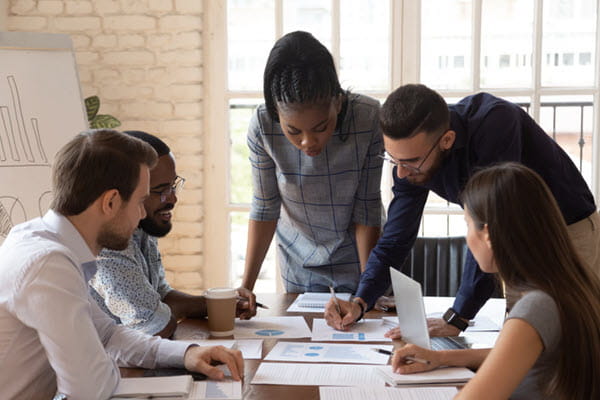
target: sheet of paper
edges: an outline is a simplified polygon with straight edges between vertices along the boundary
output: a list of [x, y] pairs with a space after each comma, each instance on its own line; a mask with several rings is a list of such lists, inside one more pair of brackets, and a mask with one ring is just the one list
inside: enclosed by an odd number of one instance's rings
[[324, 319], [313, 319], [312, 332], [312, 341], [347, 341], [370, 342], [378, 341], [383, 342], [389, 342], [392, 340], [383, 336], [391, 328], [386, 324], [380, 319], [369, 319], [363, 320], [353, 325], [346, 331], [339, 331], [329, 327]]
[[246, 339], [246, 340], [236, 340], [236, 346], [242, 353], [244, 359], [262, 359], [263, 340]]
[[321, 364], [272, 363], [262, 362], [259, 367], [250, 384], [300, 385], [327, 386], [378, 386], [383, 387], [385, 383], [383, 379], [373, 371], [373, 366], [365, 365]]
[[177, 396], [181, 399], [190, 393], [192, 385], [192, 377], [189, 375], [180, 375], [176, 376], [154, 377], [132, 378], [122, 378], [114, 392], [114, 398], [141, 397], [148, 397], [153, 396], [162, 397]]
[[194, 382], [192, 390], [186, 400], [222, 399], [227, 399], [234, 400], [242, 399], [242, 385], [240, 381], [228, 380], [227, 379], [222, 381], [215, 381], [211, 380]]
[[304, 317], [287, 317], [256, 317], [249, 320], [242, 320], [236, 319], [235, 323], [234, 334], [235, 339], [262, 339], [272, 337], [277, 339], [286, 338], [299, 338], [310, 337], [311, 333], [305, 320]]
[[[299, 294], [295, 301], [288, 307], [287, 312], [306, 312], [323, 313], [325, 309], [325, 304], [329, 301], [331, 297], [330, 293], [323, 293], [307, 292], [302, 294]], [[351, 293], [336, 293], [336, 297], [341, 300], [350, 301]]]
[[[500, 326], [486, 316], [477, 314], [474, 319], [470, 321], [466, 332], [475, 332], [496, 331], [500, 331]], [[435, 312], [427, 314], [427, 318], [442, 318], [443, 314], [442, 312]]]
[[373, 351], [373, 347], [390, 351], [394, 348], [390, 345], [346, 344], [316, 343], [286, 342], [278, 342], [265, 358], [265, 360], [276, 361], [305, 362], [319, 362], [370, 364], [387, 364], [390, 356]]
[[374, 370], [378, 373], [391, 385], [426, 385], [446, 383], [462, 383], [466, 382], [474, 376], [473, 372], [467, 368], [459, 367], [438, 368], [433, 370], [424, 372], [407, 374], [398, 374], [393, 371], [391, 365], [374, 367]]
[[186, 342], [192, 344], [196, 344], [200, 346], [220, 346], [218, 345], [231, 349], [236, 344], [236, 340], [182, 340], [182, 342]]
[[362, 400], [367, 399], [390, 400], [451, 400], [459, 391], [453, 387], [438, 387], [399, 388], [383, 387], [319, 387], [320, 400]]

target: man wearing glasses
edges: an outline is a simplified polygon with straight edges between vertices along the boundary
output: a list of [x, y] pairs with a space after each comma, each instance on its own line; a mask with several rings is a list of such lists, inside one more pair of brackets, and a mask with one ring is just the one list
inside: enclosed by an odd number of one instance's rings
[[[98, 267], [96, 275], [90, 280], [91, 294], [103, 310], [119, 323], [151, 335], [157, 335], [169, 338], [174, 333], [178, 320], [185, 317], [203, 318], [207, 315], [204, 296], [194, 296], [172, 289], [165, 279], [165, 274], [157, 244], [157, 238], [163, 237], [169, 233], [172, 227], [172, 211], [177, 201], [177, 193], [183, 188], [185, 179], [177, 175], [175, 160], [168, 146], [156, 136], [141, 131], [127, 131], [123, 133], [140, 139], [152, 146], [159, 156], [157, 165], [150, 171], [150, 194], [143, 203], [147, 216], [141, 220], [127, 248], [122, 251], [103, 249], [97, 261]], [[241, 299], [238, 304], [238, 316], [246, 320], [256, 314], [254, 295], [249, 290], [241, 288], [237, 290]]]
[[[386, 154], [381, 156], [394, 166], [394, 197], [389, 207], [387, 223], [382, 236], [370, 255], [353, 302], [340, 302], [341, 313], [336, 312], [333, 302], [326, 306], [325, 317], [329, 324], [337, 329], [343, 329], [362, 317], [363, 312], [373, 306], [376, 300], [390, 285], [388, 266], [400, 268], [415, 242], [429, 190], [450, 202], [462, 205], [460, 194], [469, 177], [478, 169], [503, 161], [521, 162], [541, 175], [553, 193], [566, 221], [572, 241], [580, 257], [600, 274], [600, 218], [591, 192], [582, 176], [567, 154], [519, 106], [485, 93], [467, 97], [450, 107], [439, 94], [423, 85], [411, 85], [401, 86], [391, 94], [383, 105], [380, 116]], [[429, 319], [429, 330], [431, 336], [453, 336], [459, 334], [493, 293], [496, 282], [491, 274], [482, 273], [469, 250], [464, 265], [462, 280], [453, 307], [447, 311], [442, 319]]]

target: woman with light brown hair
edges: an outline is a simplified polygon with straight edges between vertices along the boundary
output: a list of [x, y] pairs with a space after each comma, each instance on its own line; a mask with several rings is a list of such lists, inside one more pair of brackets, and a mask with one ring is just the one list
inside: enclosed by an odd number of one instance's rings
[[[529, 168], [517, 163], [504, 163], [479, 171], [471, 177], [462, 194], [466, 222], [468, 226], [467, 244], [484, 272], [497, 273], [507, 287], [523, 294], [510, 312], [493, 349], [480, 349], [433, 351], [409, 344], [395, 352], [392, 361], [394, 370], [399, 373], [419, 372], [442, 366], [464, 366], [478, 370], [477, 374], [456, 397], [462, 399], [596, 399], [600, 398], [600, 381], [597, 376], [600, 366], [600, 279], [577, 255], [568, 234], [565, 222], [554, 198], [541, 177]], [[407, 356], [419, 357], [430, 361], [429, 365], [407, 361]]]

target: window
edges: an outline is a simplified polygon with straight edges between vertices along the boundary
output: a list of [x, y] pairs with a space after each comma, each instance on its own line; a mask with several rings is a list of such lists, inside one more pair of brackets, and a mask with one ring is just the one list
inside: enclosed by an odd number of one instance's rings
[[[207, 137], [204, 155], [205, 183], [205, 265], [218, 265], [223, 268], [205, 268], [207, 286], [234, 284], [243, 270], [251, 182], [245, 138], [248, 122], [255, 106], [262, 102], [262, 74], [268, 53], [276, 39], [285, 33], [299, 29], [310, 31], [330, 49], [338, 66], [342, 86], [384, 100], [389, 92], [403, 83], [420, 82], [438, 90], [450, 104], [469, 94], [484, 90], [521, 104], [570, 154], [599, 199], [598, 106], [600, 99], [597, 52], [598, 47], [597, 6], [595, 0], [424, 0], [416, 1], [370, 0], [231, 0], [208, 3], [206, 34], [209, 41], [206, 52], [206, 69]], [[465, 234], [461, 209], [430, 194], [420, 234], [430, 236]], [[391, 199], [389, 170], [385, 169], [382, 188], [385, 200]], [[275, 276], [272, 258], [263, 265], [263, 272], [269, 283]], [[273, 284], [268, 287], [257, 287], [256, 291], [273, 291]]]

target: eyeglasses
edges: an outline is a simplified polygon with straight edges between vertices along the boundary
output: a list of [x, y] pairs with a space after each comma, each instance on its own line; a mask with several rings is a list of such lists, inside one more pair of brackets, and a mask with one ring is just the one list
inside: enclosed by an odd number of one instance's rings
[[174, 194], [175, 196], [184, 186], [185, 178], [177, 176], [173, 184], [164, 189], [160, 190], [150, 190], [150, 193], [160, 196], [161, 203], [164, 203], [170, 195]]
[[417, 167], [410, 165], [404, 162], [401, 162], [396, 160], [388, 154], [388, 157], [384, 154], [378, 156], [385, 161], [390, 163], [395, 166], [403, 168], [411, 172], [411, 174], [418, 174], [422, 173], [421, 168], [425, 162], [431, 154], [442, 138], [449, 129], [447, 129], [438, 137], [432, 146], [426, 154], [420, 163]]

